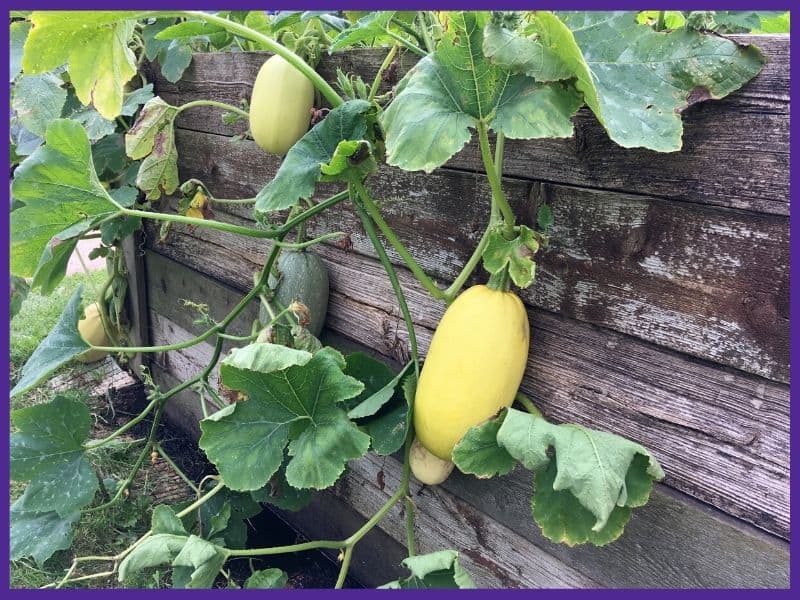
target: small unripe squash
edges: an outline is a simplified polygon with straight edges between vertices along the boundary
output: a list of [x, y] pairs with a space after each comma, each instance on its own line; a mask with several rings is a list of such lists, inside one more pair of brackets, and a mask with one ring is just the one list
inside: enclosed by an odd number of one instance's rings
[[528, 355], [530, 329], [524, 305], [516, 294], [492, 289], [484, 285], [477, 285], [466, 290], [449, 306], [435, 332], [419, 379], [414, 406], [414, 426], [417, 437], [427, 450], [442, 460], [450, 461], [453, 448], [470, 429], [495, 415], [499, 410], [512, 404], [524, 373]]
[[437, 485], [445, 481], [452, 471], [454, 467], [454, 463], [443, 460], [431, 453], [415, 438], [411, 447], [409, 459], [411, 470], [416, 479], [420, 482], [426, 485]]
[[274, 55], [265, 62], [260, 69], [253, 87], [250, 103], [249, 118], [250, 130], [257, 145], [267, 152], [283, 155], [306, 133], [309, 127], [314, 98], [314, 87], [310, 80], [282, 57]]
[[[84, 311], [85, 315], [78, 323], [78, 330], [83, 340], [94, 346], [110, 346], [110, 339], [103, 326], [98, 305], [96, 302], [87, 306]], [[77, 356], [76, 360], [83, 363], [91, 363], [105, 358], [107, 352], [90, 349]]]
[[[281, 278], [276, 280], [270, 276], [270, 285], [275, 287], [275, 298], [282, 307], [288, 307], [293, 301], [298, 300], [308, 308], [310, 313], [310, 323], [305, 327], [315, 336], [319, 336], [323, 327], [326, 317], [329, 295], [329, 278], [326, 266], [318, 255], [311, 251], [282, 251], [276, 265]], [[262, 305], [259, 317], [263, 325], [270, 321], [270, 315]]]

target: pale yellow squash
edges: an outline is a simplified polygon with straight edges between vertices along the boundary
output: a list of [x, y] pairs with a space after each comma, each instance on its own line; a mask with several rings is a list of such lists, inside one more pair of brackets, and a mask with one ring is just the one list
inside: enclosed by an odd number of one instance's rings
[[249, 121], [251, 133], [257, 145], [267, 152], [283, 155], [306, 133], [309, 127], [314, 98], [314, 86], [308, 78], [280, 56], [276, 55], [270, 58], [262, 65], [254, 84], [250, 102]]
[[420, 482], [427, 485], [437, 485], [445, 481], [452, 471], [454, 467], [454, 463], [443, 460], [431, 453], [415, 438], [411, 447], [409, 459], [411, 471], [416, 479]]
[[524, 372], [528, 354], [530, 329], [524, 305], [515, 293], [497, 291], [480, 284], [463, 292], [447, 309], [434, 335], [418, 383], [414, 408], [414, 427], [419, 440], [433, 455], [450, 462], [453, 448], [470, 428], [490, 418], [503, 408], [512, 404]]
[[[110, 346], [110, 339], [103, 326], [102, 321], [97, 303], [93, 303], [86, 307], [84, 312], [85, 316], [78, 323], [78, 330], [84, 341], [94, 346]], [[76, 360], [83, 363], [88, 363], [97, 361], [105, 357], [107, 353], [103, 351], [95, 350], [87, 350], [76, 357]]]

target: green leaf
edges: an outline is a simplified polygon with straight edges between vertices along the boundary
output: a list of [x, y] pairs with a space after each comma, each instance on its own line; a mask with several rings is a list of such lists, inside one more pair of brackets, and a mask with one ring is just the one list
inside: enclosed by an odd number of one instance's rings
[[227, 31], [218, 25], [201, 21], [185, 21], [180, 23], [167, 27], [155, 34], [155, 40], [162, 41], [177, 40], [181, 40], [188, 43], [196, 38], [203, 38], [207, 40], [216, 35], [223, 34]]
[[59, 119], [52, 122], [47, 129], [45, 146], [40, 147], [17, 167], [12, 185], [12, 196], [26, 205], [11, 212], [11, 272], [16, 275], [28, 277], [33, 275], [46, 246], [53, 237], [80, 221], [113, 213], [118, 210], [98, 179], [93, 167], [88, 139], [84, 130], [79, 124], [66, 119]]
[[15, 21], [10, 24], [10, 81], [13, 82], [22, 70], [22, 60], [24, 49], [24, 45], [31, 27], [31, 23], [27, 21]]
[[172, 507], [165, 505], [157, 505], [153, 510], [151, 518], [151, 529], [153, 534], [170, 534], [178, 536], [189, 536], [182, 522], [175, 512]]
[[553, 50], [542, 44], [539, 40], [527, 37], [517, 32], [504, 27], [501, 22], [497, 22], [493, 20], [484, 27], [483, 54], [495, 65], [516, 73], [521, 73], [541, 82], [554, 82], [572, 77], [572, 71]]
[[251, 492], [251, 497], [257, 502], [267, 503], [277, 507], [283, 510], [296, 511], [306, 506], [311, 501], [311, 491], [307, 489], [298, 489], [291, 486], [286, 479], [286, 464], [284, 462], [266, 485], [258, 490]]
[[49, 123], [60, 117], [67, 95], [66, 90], [62, 88], [63, 80], [53, 73], [46, 73], [39, 75], [22, 75], [13, 86], [12, 101], [12, 106], [21, 124], [34, 134], [43, 137]]
[[494, 131], [515, 139], [571, 136], [573, 131], [571, 117], [582, 104], [579, 94], [571, 86], [560, 83], [540, 83], [492, 64], [482, 53], [483, 33], [474, 13], [459, 12], [450, 14], [449, 28], [433, 54], [426, 57], [414, 66], [398, 85], [396, 97], [382, 115], [381, 120], [386, 136], [387, 163], [408, 170], [423, 170], [429, 172], [443, 164], [461, 149], [471, 138], [470, 128], [476, 127], [478, 121], [486, 122]]
[[90, 106], [84, 106], [76, 95], [73, 89], [69, 89], [60, 117], [78, 122], [83, 126], [90, 141], [94, 142], [112, 134], [116, 131], [116, 122], [105, 118], [96, 110]]
[[92, 228], [94, 220], [90, 219], [76, 223], [53, 237], [43, 251], [31, 282], [31, 288], [40, 290], [41, 294], [48, 295], [53, 292], [65, 275], [69, 260], [81, 236]]
[[715, 11], [713, 18], [716, 27], [722, 27], [728, 30], [742, 29], [747, 31], [758, 28], [761, 22], [760, 16], [757, 11]]
[[[510, 408], [497, 436], [497, 442], [526, 468], [535, 471], [546, 468], [551, 461], [555, 461], [558, 470], [553, 482], [553, 490], [569, 492], [582, 507], [588, 510], [594, 517], [593, 531], [600, 532], [607, 526], [615, 507], [638, 506], [646, 503], [653, 480], [663, 479], [663, 472], [658, 462], [645, 447], [616, 435], [592, 430], [573, 424], [554, 425], [539, 417]], [[554, 456], [551, 460], [548, 450], [552, 448]], [[637, 455], [641, 455], [646, 460], [636, 460]]]
[[547, 204], [542, 204], [537, 211], [537, 225], [542, 231], [547, 232], [551, 228], [554, 223], [554, 220], [551, 207]]
[[764, 33], [787, 34], [790, 32], [790, 11], [784, 12], [762, 12], [759, 28], [752, 33]]
[[496, 274], [507, 268], [514, 284], [523, 289], [531, 285], [535, 279], [536, 267], [533, 257], [540, 247], [538, 234], [524, 225], [516, 228], [518, 235], [514, 239], [508, 240], [504, 237], [502, 227], [496, 227], [490, 232], [487, 244], [483, 254], [483, 265], [489, 273]]
[[78, 510], [60, 517], [56, 511], [44, 512], [31, 512], [20, 509], [18, 500], [11, 506], [10, 517], [10, 558], [14, 561], [31, 555], [40, 567], [58, 550], [66, 550], [72, 545], [73, 537], [73, 527], [80, 517]]
[[330, 161], [320, 166], [320, 171], [326, 180], [355, 177], [360, 181], [367, 175], [377, 170], [377, 165], [373, 157], [370, 143], [365, 140], [356, 141], [350, 140], [343, 140], [338, 144]]
[[101, 179], [105, 176], [112, 177], [123, 171], [127, 164], [128, 159], [125, 150], [125, 142], [123, 134], [116, 133], [104, 137], [94, 144], [91, 149], [93, 162], [96, 172]]
[[475, 587], [469, 575], [461, 566], [458, 560], [459, 553], [452, 550], [443, 550], [431, 553], [407, 558], [400, 563], [412, 572], [409, 577], [380, 586], [381, 589], [428, 589], [451, 588], [471, 589]]
[[11, 411], [12, 423], [18, 431], [12, 434], [10, 442], [11, 462], [11, 477], [16, 481], [30, 481], [20, 502], [20, 508], [28, 512], [45, 512], [54, 511], [61, 515], [68, 515], [89, 504], [92, 500], [98, 487], [98, 481], [91, 464], [84, 451], [83, 444], [88, 437], [93, 422], [86, 404], [65, 396], [56, 396], [51, 402]]
[[175, 19], [158, 19], [143, 28], [142, 36], [144, 40], [146, 58], [151, 61], [158, 60], [162, 73], [167, 80], [174, 83], [179, 80], [190, 63], [192, 58], [192, 50], [189, 44], [181, 40], [163, 40], [155, 38], [157, 34], [174, 24]]
[[371, 43], [377, 38], [388, 38], [384, 30], [388, 25], [395, 13], [394, 11], [374, 11], [369, 13], [339, 33], [332, 42], [328, 50], [329, 54], [364, 43]]
[[178, 113], [177, 108], [166, 103], [160, 97], [155, 97], [144, 105], [135, 124], [127, 133], [125, 138], [126, 150], [129, 157], [135, 160], [144, 159], [139, 168], [136, 180], [137, 187], [145, 192], [147, 200], [155, 200], [161, 197], [162, 192], [167, 195], [174, 193], [179, 183], [177, 163], [177, 153], [174, 137], [174, 120]]
[[363, 392], [357, 397], [347, 401], [349, 419], [359, 419], [358, 425], [365, 429], [372, 439], [373, 449], [380, 455], [388, 455], [399, 449], [404, 442], [408, 426], [409, 405], [400, 386], [403, 377], [413, 363], [409, 362], [396, 376], [386, 364], [358, 351], [347, 356], [345, 373], [361, 381], [365, 387]]
[[260, 513], [262, 509], [249, 493], [234, 492], [226, 489], [207, 500], [200, 509], [200, 521], [203, 525], [202, 537], [209, 540], [215, 537], [222, 537], [227, 548], [245, 548], [247, 541], [247, 520]]
[[461, 472], [474, 475], [480, 478], [489, 478], [510, 473], [515, 465], [515, 460], [497, 441], [497, 435], [505, 415], [489, 420], [482, 424], [471, 428], [453, 449], [452, 460]]
[[80, 305], [83, 287], [80, 284], [70, 298], [56, 325], [35, 350], [24, 366], [20, 377], [10, 394], [13, 397], [25, 392], [37, 385], [55, 370], [89, 348], [88, 344], [82, 339], [77, 329], [77, 324], [81, 314]]
[[124, 116], [133, 116], [140, 107], [154, 98], [152, 83], [148, 83], [142, 87], [134, 90], [126, 94], [120, 114]]
[[577, 79], [576, 86], [612, 140], [624, 147], [642, 147], [664, 152], [680, 150], [682, 133], [681, 112], [695, 102], [710, 98], [722, 98], [743, 85], [760, 71], [765, 61], [756, 47], [739, 45], [721, 37], [705, 35], [682, 28], [668, 33], [658, 32], [636, 22], [636, 13], [580, 12], [555, 14], [538, 10], [533, 19], [540, 41], [554, 50], [571, 68]]
[[[119, 240], [123, 240], [141, 228], [141, 217], [124, 216], [120, 216], [105, 222], [100, 225], [101, 237], [101, 242], [106, 245], [110, 245]], [[132, 207], [138, 197], [138, 189], [132, 186], [125, 185], [125, 186], [112, 190], [111, 195], [121, 206], [128, 207]]]
[[195, 535], [191, 535], [172, 562], [176, 574], [180, 573], [179, 569], [184, 568], [184, 574], [188, 575], [188, 579], [182, 578], [175, 587], [193, 589], [211, 588], [226, 559], [225, 553], [215, 545]]
[[136, 63], [134, 53], [127, 47], [132, 35], [138, 13], [125, 11], [38, 11], [31, 15], [32, 27], [24, 47], [23, 68], [25, 73], [38, 74], [54, 69], [66, 63], [70, 74], [70, 78], [78, 97], [84, 105], [92, 104], [104, 118], [113, 119], [119, 114], [122, 106], [125, 85], [136, 73]]
[[[683, 26], [685, 24], [686, 20], [683, 14], [679, 11], [664, 11], [664, 26], [668, 29], [676, 29]], [[654, 26], [657, 23], [658, 17], [660, 11], [640, 11], [637, 16], [637, 23]]]
[[348, 418], [355, 419], [371, 416], [392, 399], [402, 378], [413, 363], [409, 362], [396, 376], [387, 365], [361, 352], [356, 352], [347, 356], [345, 373], [361, 381], [364, 385], [364, 391], [355, 398], [348, 401], [347, 405], [352, 407], [348, 413]]
[[271, 568], [263, 570], [255, 571], [245, 582], [244, 589], [277, 589], [286, 587], [288, 580], [287, 574], [281, 570], [276, 568]]
[[152, 567], [167, 563], [171, 563], [185, 545], [189, 538], [184, 535], [177, 535], [165, 533], [159, 533], [149, 537], [132, 551], [120, 564], [118, 578], [120, 582], [125, 582], [133, 575], [146, 568]]
[[255, 207], [256, 213], [267, 213], [292, 207], [301, 199], [309, 199], [313, 194], [316, 182], [322, 178], [322, 166], [329, 164], [336, 154], [340, 141], [364, 141], [370, 132], [367, 114], [372, 108], [369, 102], [358, 100], [353, 100], [344, 103], [331, 111], [324, 120], [317, 124], [296, 143], [287, 153], [275, 177], [258, 194]]
[[231, 489], [244, 491], [262, 488], [279, 468], [288, 441], [291, 459], [286, 468], [287, 480], [293, 487], [322, 489], [333, 484], [342, 473], [348, 460], [362, 456], [369, 448], [369, 436], [361, 432], [348, 419], [340, 403], [361, 393], [364, 385], [343, 373], [345, 362], [342, 356], [331, 348], [324, 348], [314, 354], [268, 343], [256, 343], [233, 351], [220, 365], [220, 375], [227, 388], [244, 392], [248, 399], [225, 408], [201, 422], [202, 435], [199, 443]]
[[556, 543], [563, 543], [571, 546], [588, 542], [600, 547], [620, 538], [631, 515], [631, 507], [614, 506], [603, 528], [595, 530], [596, 517], [584, 507], [571, 491], [553, 489], [558, 472], [556, 461], [551, 460], [545, 468], [537, 471], [535, 478], [535, 490], [532, 500], [532, 513], [544, 536]]

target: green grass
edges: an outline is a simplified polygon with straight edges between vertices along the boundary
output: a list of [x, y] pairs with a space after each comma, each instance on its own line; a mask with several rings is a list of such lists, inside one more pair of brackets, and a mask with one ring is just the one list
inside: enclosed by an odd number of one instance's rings
[[[137, 490], [136, 495], [105, 510], [85, 514], [75, 528], [72, 548], [55, 554], [42, 565], [38, 565], [31, 559], [12, 561], [10, 568], [11, 586], [15, 588], [37, 588], [60, 581], [75, 556], [98, 555], [113, 555], [124, 549], [149, 529], [150, 499], [146, 490]], [[51, 295], [30, 294], [10, 324], [10, 355], [13, 381], [15, 371], [21, 368], [41, 341], [45, 338], [57, 321], [66, 303], [78, 284], [84, 283], [84, 300], [88, 301], [102, 285], [108, 275], [104, 270], [67, 277]], [[141, 449], [141, 444], [110, 444], [94, 453], [93, 462], [102, 478], [121, 479], [127, 475]], [[13, 400], [12, 409], [49, 401], [54, 394], [45, 386], [40, 386]], [[163, 587], [163, 577], [156, 573], [142, 576], [137, 580], [128, 583], [125, 587]], [[82, 587], [105, 588], [123, 587], [114, 577], [86, 581]], [[11, 482], [10, 493], [12, 502], [22, 494], [25, 488], [25, 483]], [[91, 563], [85, 573], [107, 570], [109, 563]], [[84, 401], [89, 401], [84, 392], [72, 392]], [[63, 373], [71, 367], [67, 366], [58, 372]]]

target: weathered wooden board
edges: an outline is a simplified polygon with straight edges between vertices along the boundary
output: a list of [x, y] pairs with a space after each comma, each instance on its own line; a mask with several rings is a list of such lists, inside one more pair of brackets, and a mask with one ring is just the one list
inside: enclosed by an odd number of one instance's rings
[[[149, 345], [149, 326], [147, 314], [146, 275], [143, 259], [144, 251], [144, 240], [141, 232], [137, 232], [123, 240], [122, 247], [127, 273], [128, 293], [126, 306], [129, 311], [129, 319], [131, 327], [128, 333], [131, 345], [141, 347]], [[141, 366], [147, 362], [147, 355], [139, 353], [131, 358], [129, 364], [131, 370], [139, 376]]]
[[[606, 330], [592, 327], [543, 311], [530, 310], [533, 348], [521, 389], [532, 396], [545, 414], [559, 422], [577, 422], [632, 438], [651, 449], [666, 468], [666, 483], [776, 534], [789, 537], [789, 414], [788, 391], [785, 386], [733, 371], [723, 370]], [[389, 283], [378, 262], [325, 246], [319, 250], [330, 271], [332, 292], [326, 326], [400, 362], [408, 354], [405, 328], [392, 299]], [[148, 269], [154, 282], [169, 273], [162, 298], [205, 296], [224, 306], [237, 298], [229, 289], [248, 285], [251, 267], [237, 244], [228, 244], [221, 273], [207, 257], [201, 261], [193, 258], [201, 244], [208, 248], [212, 245], [176, 231], [172, 244], [160, 250], [174, 260], [150, 252], [147, 256]], [[429, 303], [425, 293], [405, 270], [399, 273], [418, 332], [422, 352], [426, 351], [432, 331], [442, 314], [443, 306]], [[162, 304], [157, 298], [150, 302], [166, 318], [197, 334], [200, 330], [176, 303]], [[188, 270], [177, 263], [190, 264], [199, 271]], [[173, 279], [176, 283], [176, 293], [170, 292]]]
[[[583, 110], [575, 117], [576, 131], [575, 137], [565, 140], [507, 141], [504, 169], [507, 175], [588, 187], [634, 192], [690, 202], [698, 202], [785, 215], [789, 212], [789, 36], [731, 36], [739, 42], [757, 44], [769, 61], [758, 77], [724, 100], [696, 105], [686, 110], [684, 144], [681, 152], [661, 154], [639, 149], [626, 150], [612, 143], [589, 111]], [[195, 54], [192, 64], [177, 84], [172, 84], [161, 77], [158, 68], [152, 68], [149, 78], [154, 81], [157, 93], [169, 102], [178, 104], [201, 98], [213, 99], [235, 104], [249, 97], [255, 77], [267, 53], [228, 54]], [[384, 51], [358, 50], [323, 57], [318, 70], [329, 81], [335, 81], [335, 67], [359, 74], [370, 82], [383, 59]], [[177, 120], [180, 127], [227, 135], [242, 132], [247, 125], [223, 126], [218, 110], [204, 107], [188, 111]], [[470, 170], [483, 170], [476, 144], [472, 144], [450, 161], [449, 166]], [[417, 60], [408, 55], [403, 57], [401, 74]]]
[[[555, 220], [551, 247], [541, 253], [537, 284], [521, 294], [526, 303], [635, 336], [666, 347], [782, 381], [788, 381], [789, 338], [789, 251], [787, 219], [772, 215], [759, 215], [630, 195], [506, 179], [506, 191], [518, 215], [530, 224], [542, 200], [551, 204]], [[384, 216], [426, 271], [447, 281], [455, 277], [485, 227], [489, 189], [484, 176], [440, 172], [428, 175], [383, 169], [367, 183], [381, 200]], [[249, 197], [255, 194], [276, 170], [278, 161], [249, 143], [231, 145], [225, 137], [179, 130], [177, 140], [182, 180], [195, 177], [205, 180], [212, 193], [220, 197]], [[341, 230], [351, 234], [354, 249], [369, 256], [375, 254], [355, 215], [345, 204], [319, 216], [311, 227], [313, 233]], [[241, 207], [230, 212], [249, 217], [249, 209]], [[390, 252], [396, 264], [403, 264], [394, 253]], [[216, 217], [225, 220], [224, 207]]]
[[[613, 431], [648, 446], [663, 464], [668, 477], [647, 507], [637, 511], [624, 537], [607, 548], [568, 548], [545, 541], [529, 517], [530, 476], [521, 470], [491, 484], [456, 475], [443, 488], [425, 489], [414, 498], [423, 509], [421, 545], [458, 545], [479, 582], [489, 586], [780, 587], [788, 586], [788, 545], [743, 523], [789, 538], [788, 166], [789, 38], [736, 36], [759, 44], [770, 61], [761, 76], [725, 100], [694, 105], [685, 114], [684, 151], [666, 154], [615, 147], [588, 111], [578, 113], [574, 139], [507, 142], [504, 187], [522, 221], [530, 224], [541, 201], [551, 204], [556, 219], [550, 247], [540, 255], [537, 285], [523, 294], [532, 327], [532, 350], [523, 387], [549, 418]], [[381, 211], [428, 273], [448, 283], [471, 252], [485, 224], [489, 193], [474, 143], [432, 176], [383, 169], [368, 182], [382, 202]], [[177, 301], [180, 296], [211, 304], [213, 317], [225, 315], [261, 267], [270, 242], [177, 227], [162, 246], [153, 227], [148, 230], [147, 292], [153, 344], [173, 342], [201, 331]], [[357, 341], [383, 357], [401, 360], [407, 355], [407, 336], [387, 280], [353, 212], [344, 203], [311, 222], [311, 235], [339, 229], [349, 234], [347, 250], [333, 244], [317, 247], [331, 272], [332, 295], [326, 331]], [[223, 126], [216, 109], [198, 108], [180, 115], [177, 133], [181, 178], [200, 177], [218, 197], [252, 197], [276, 173], [280, 159], [261, 152], [250, 142], [231, 143], [227, 136], [244, 131], [246, 124]], [[370, 456], [357, 462], [343, 481], [295, 519], [310, 533], [327, 535], [343, 506], [353, 527], [388, 497], [399, 475], [397, 461]], [[173, 104], [206, 97], [233, 103], [249, 96], [251, 83], [266, 54], [197, 54], [181, 83], [169, 84], [153, 71], [157, 93]], [[401, 267], [400, 273], [424, 353], [442, 310]], [[156, 377], [176, 384], [206, 365], [211, 348], [206, 343], [156, 360]], [[371, 78], [384, 53], [358, 50], [323, 59], [319, 71], [330, 81], [337, 66]], [[362, 570], [375, 571], [372, 546], [395, 558], [405, 533], [396, 514], [355, 561]], [[195, 396], [188, 392], [171, 405], [171, 416], [196, 433], [200, 410]], [[248, 208], [216, 208], [219, 220], [250, 224]], [[247, 333], [258, 308], [254, 303], [236, 325], [237, 333]], [[405, 55], [401, 73], [416, 61]], [[337, 190], [327, 185], [319, 197]]]
[[[454, 473], [444, 487], [422, 488], [415, 484], [411, 493], [418, 510], [417, 531], [421, 552], [452, 546], [462, 551], [467, 567], [481, 585], [500, 587], [781, 587], [788, 586], [788, 545], [728, 519], [658, 485], [648, 506], [636, 511], [622, 538], [605, 548], [581, 547], [569, 548], [546, 541], [530, 518], [531, 476], [521, 468], [509, 475], [490, 483]], [[350, 534], [388, 498], [399, 482], [400, 466], [396, 459], [371, 455], [350, 464], [350, 470], [331, 492], [326, 492], [308, 510], [286, 518], [300, 523], [304, 533], [315, 538], [339, 538]], [[165, 368], [154, 365], [155, 378], [169, 388], [204, 368], [211, 346], [204, 344], [181, 351], [182, 360], [172, 362]], [[372, 554], [397, 558], [397, 547], [384, 538], [365, 540], [359, 548], [363, 571], [356, 575], [368, 584], [381, 583], [386, 567], [369, 560]], [[187, 432], [199, 436], [197, 398], [186, 396], [171, 401], [171, 409]], [[153, 332], [158, 344], [172, 342], [176, 331], [182, 340], [182, 327], [153, 312], [153, 322], [166, 324]], [[405, 540], [405, 531], [399, 509], [392, 511], [380, 527], [400, 544]], [[210, 292], [214, 297], [225, 293], [218, 283]], [[341, 511], [345, 505], [354, 508], [362, 517], [353, 519], [352, 510]], [[341, 340], [334, 337], [330, 342], [341, 347]], [[344, 346], [357, 347], [352, 341]]]

